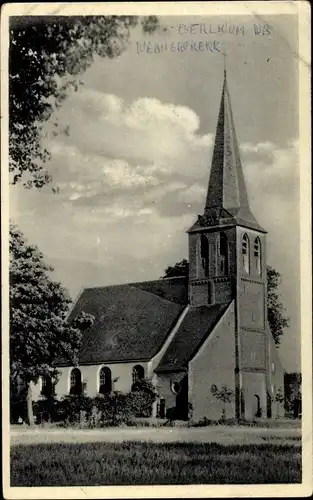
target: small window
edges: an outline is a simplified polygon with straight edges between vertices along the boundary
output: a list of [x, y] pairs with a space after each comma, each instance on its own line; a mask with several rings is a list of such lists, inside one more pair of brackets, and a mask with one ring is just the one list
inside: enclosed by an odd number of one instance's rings
[[246, 274], [250, 274], [250, 246], [249, 239], [247, 235], [248, 234], [244, 234], [242, 242], [242, 260], [243, 270], [244, 270]]
[[71, 372], [70, 381], [70, 394], [74, 395], [78, 395], [82, 393], [82, 383], [81, 372], [78, 368], [74, 368]]
[[274, 375], [275, 372], [275, 364], [273, 361], [271, 364], [271, 370]]
[[179, 382], [175, 381], [173, 382], [171, 382], [171, 390], [173, 393], [174, 394], [178, 395], [181, 389], [181, 386]]
[[102, 394], [109, 394], [112, 390], [112, 379], [111, 370], [107, 367], [102, 367], [99, 374], [99, 393]]
[[132, 381], [133, 385], [136, 381], [143, 380], [145, 376], [144, 368], [140, 365], [135, 365], [132, 371]]
[[261, 276], [261, 245], [260, 240], [258, 237], [255, 239], [254, 246], [254, 255], [255, 267], [257, 275]]

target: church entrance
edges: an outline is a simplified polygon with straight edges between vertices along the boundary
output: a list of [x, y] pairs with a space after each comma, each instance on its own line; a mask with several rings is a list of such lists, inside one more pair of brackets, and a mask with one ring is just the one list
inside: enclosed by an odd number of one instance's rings
[[161, 398], [159, 403], [158, 412], [158, 418], [164, 419], [166, 415], [166, 402], [164, 398]]
[[176, 397], [176, 409], [175, 416], [177, 420], [188, 420], [188, 375], [185, 375], [183, 379], [182, 379], [180, 383], [180, 387]]

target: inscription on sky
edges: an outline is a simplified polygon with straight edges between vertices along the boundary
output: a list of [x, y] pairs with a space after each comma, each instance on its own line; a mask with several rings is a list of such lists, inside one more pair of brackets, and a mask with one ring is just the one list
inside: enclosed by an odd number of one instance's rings
[[214, 25], [201, 23], [199, 24], [180, 24], [176, 26], [169, 26], [163, 29], [164, 32], [175, 30], [181, 36], [180, 40], [173, 41], [151, 42], [136, 42], [136, 46], [137, 54], [147, 53], [154, 54], [168, 52], [183, 52], [187, 51], [196, 52], [223, 52], [221, 43], [218, 39], [210, 40], [188, 40], [186, 36], [190, 35], [209, 36], [213, 34], [220, 37], [224, 34], [229, 34], [240, 37], [248, 34], [248, 30], [254, 37], [269, 37], [272, 33], [272, 28], [266, 24], [254, 24], [251, 26], [252, 32], [244, 25], [229, 24], [225, 23]]
[[184, 52], [188, 50], [192, 52], [201, 52], [205, 51], [214, 52], [222, 52], [222, 49], [220, 45], [219, 41], [215, 40], [211, 41], [196, 41], [192, 40], [190, 41], [186, 40], [182, 41], [157, 43], [155, 42], [141, 42], [143, 43], [136, 42], [137, 54], [144, 53], [151, 53], [174, 52]]
[[213, 34], [231, 34], [237, 36], [243, 36], [250, 33], [252, 30], [252, 34], [256, 36], [267, 36], [271, 35], [272, 28], [267, 24], [254, 24], [250, 26], [234, 24], [230, 24], [226, 23], [210, 24], [201, 23], [197, 24], [180, 24], [176, 26], [170, 26], [164, 29], [169, 30], [173, 29], [177, 31], [179, 35], [205, 35], [205, 36]]

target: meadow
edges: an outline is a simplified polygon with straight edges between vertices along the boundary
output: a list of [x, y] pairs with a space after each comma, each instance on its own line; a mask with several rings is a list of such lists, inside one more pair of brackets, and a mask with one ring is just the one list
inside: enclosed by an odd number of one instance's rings
[[11, 450], [11, 486], [83, 486], [118, 485], [223, 484], [301, 483], [301, 451], [300, 442], [294, 443], [299, 446], [268, 443], [240, 445], [223, 445], [216, 443], [161, 443], [125, 441], [120, 443], [111, 443], [105, 442], [72, 444], [64, 443], [44, 443], [33, 445], [12, 445]]

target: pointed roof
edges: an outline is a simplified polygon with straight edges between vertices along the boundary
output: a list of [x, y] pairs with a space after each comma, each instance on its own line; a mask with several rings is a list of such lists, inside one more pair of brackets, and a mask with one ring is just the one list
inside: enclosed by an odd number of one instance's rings
[[226, 224], [237, 224], [256, 229], [260, 231], [265, 232], [259, 225], [251, 212], [244, 177], [236, 134], [227, 79], [226, 66], [224, 69], [224, 79], [213, 153], [211, 170], [206, 200], [204, 215], [199, 217], [197, 221], [190, 231], [202, 227], [209, 225]]

